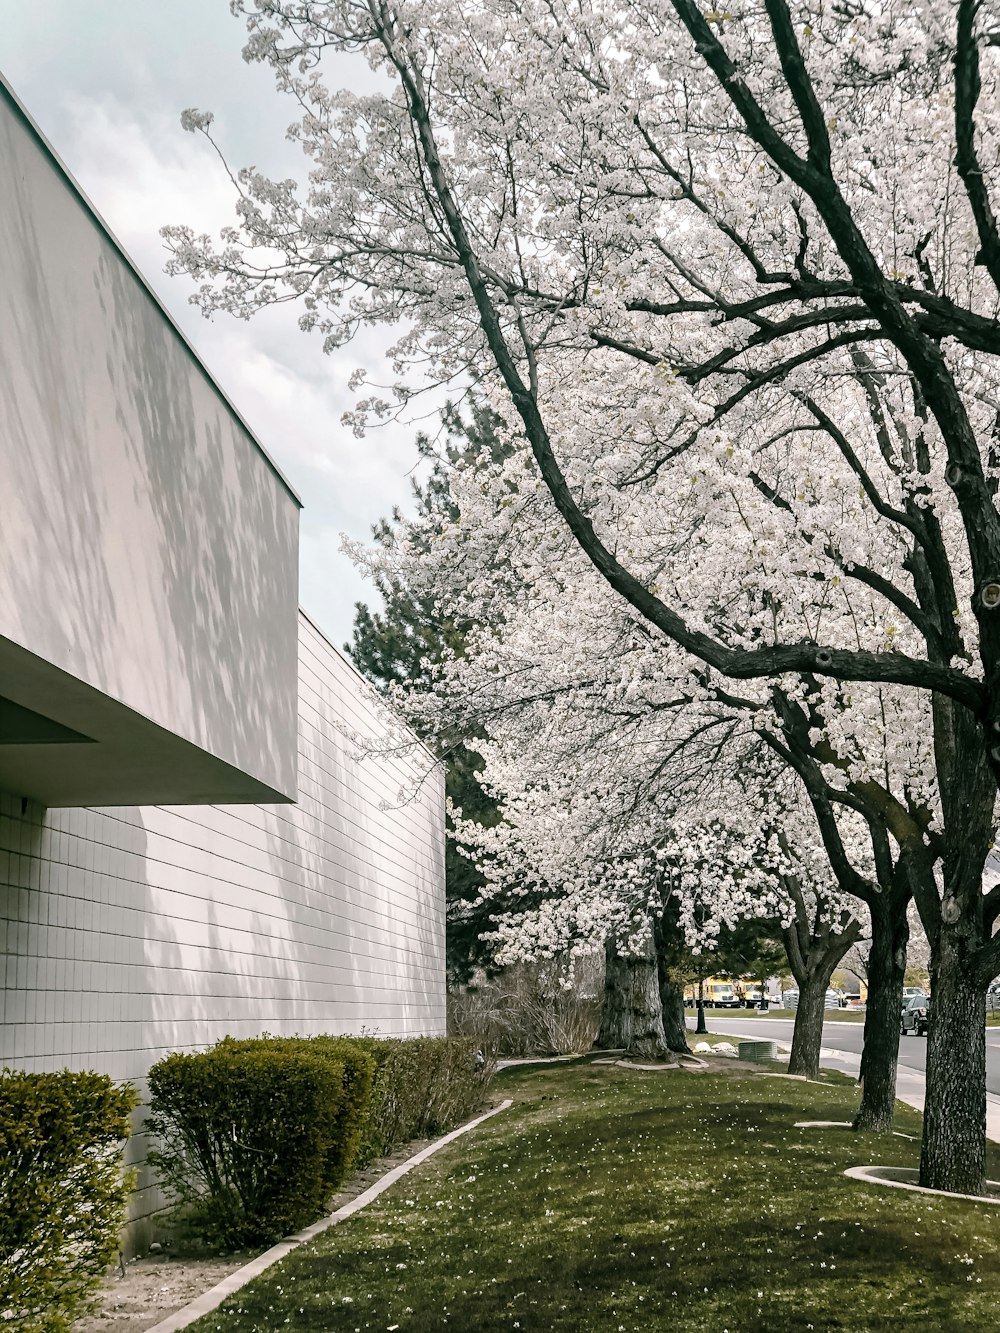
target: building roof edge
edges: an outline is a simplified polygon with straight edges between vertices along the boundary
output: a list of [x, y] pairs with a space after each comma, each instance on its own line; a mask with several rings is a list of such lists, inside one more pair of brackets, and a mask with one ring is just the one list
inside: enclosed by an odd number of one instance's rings
[[340, 648], [323, 629], [312, 615], [299, 604], [297, 616], [308, 624], [339, 660], [345, 664], [351, 672], [373, 697], [380, 706], [397, 718], [413, 737], [415, 744], [425, 752], [435, 765], [441, 762], [423, 739], [418, 736], [411, 725], [378, 690], [374, 685], [358, 668], [347, 653]]
[[17, 115], [29, 129], [79, 201], [119, 254], [193, 360], [198, 369], [263, 458], [270, 469], [299, 508], [304, 507], [301, 498], [237, 408], [202, 360], [163, 302], [60, 157], [10, 84], [6, 77], [0, 71], [0, 93], [10, 104]]

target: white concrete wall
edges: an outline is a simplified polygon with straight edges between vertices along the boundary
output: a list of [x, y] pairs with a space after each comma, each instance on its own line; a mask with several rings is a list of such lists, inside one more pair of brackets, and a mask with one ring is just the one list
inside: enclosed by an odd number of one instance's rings
[[[0, 946], [5, 952], [5, 984], [0, 1022], [0, 1063], [30, 1070], [95, 1069], [142, 1085], [149, 1066], [167, 1051], [198, 1049], [226, 1035], [377, 1031], [385, 1036], [445, 1033], [443, 784], [437, 772], [400, 808], [396, 795], [415, 770], [414, 759], [359, 760], [337, 724], [367, 735], [382, 730], [373, 691], [304, 616], [299, 622], [299, 805], [46, 810], [0, 794]], [[135, 1216], [145, 1216], [159, 1201], [148, 1188], [136, 1197]]]
[[[0, 667], [5, 640], [265, 785], [278, 798], [295, 796], [295, 710], [298, 502], [22, 110], [0, 85], [0, 599]], [[11, 677], [10, 698], [100, 741], [84, 713], [63, 719], [58, 680], [43, 694], [16, 692], [21, 677]]]

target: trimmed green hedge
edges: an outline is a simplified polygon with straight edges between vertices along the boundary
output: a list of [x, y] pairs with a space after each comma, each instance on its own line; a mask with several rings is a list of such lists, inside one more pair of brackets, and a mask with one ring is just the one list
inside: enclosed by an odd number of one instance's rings
[[364, 1162], [388, 1152], [411, 1139], [425, 1137], [456, 1126], [473, 1115], [482, 1105], [492, 1077], [492, 1062], [484, 1061], [474, 1037], [396, 1039], [354, 1038], [377, 1062], [368, 1126], [358, 1159]]
[[334, 1118], [323, 1164], [323, 1186], [326, 1197], [333, 1193], [342, 1182], [357, 1157], [368, 1115], [376, 1062], [360, 1043], [351, 1039], [324, 1035], [307, 1038], [293, 1037], [281, 1038], [266, 1034], [259, 1038], [239, 1040], [225, 1037], [216, 1049], [255, 1051], [263, 1048], [288, 1051], [306, 1051], [330, 1061], [342, 1070], [343, 1091], [338, 1112]]
[[338, 1133], [352, 1132], [343, 1064], [300, 1045], [261, 1041], [244, 1046], [227, 1042], [199, 1054], [172, 1054], [151, 1068], [149, 1078], [151, 1114], [147, 1127], [160, 1138], [161, 1147], [150, 1155], [168, 1193], [188, 1210], [190, 1221], [205, 1234], [229, 1246], [262, 1244], [278, 1239], [317, 1217], [325, 1200], [333, 1144]]
[[121, 1163], [121, 1147], [129, 1132], [129, 1114], [138, 1102], [132, 1086], [116, 1087], [108, 1077], [91, 1072], [34, 1074], [5, 1070], [0, 1073], [0, 1326], [32, 1333], [58, 1333], [71, 1328], [75, 1319], [87, 1310], [118, 1247], [129, 1183]]
[[405, 1040], [337, 1037], [272, 1037], [251, 1039], [224, 1038], [216, 1047], [200, 1054], [167, 1056], [150, 1070], [151, 1115], [146, 1125], [162, 1142], [148, 1159], [158, 1168], [168, 1194], [187, 1211], [189, 1222], [203, 1235], [229, 1245], [252, 1245], [276, 1239], [315, 1219], [355, 1162], [366, 1162], [404, 1142], [455, 1126], [481, 1107], [491, 1074], [471, 1038], [422, 1038]]

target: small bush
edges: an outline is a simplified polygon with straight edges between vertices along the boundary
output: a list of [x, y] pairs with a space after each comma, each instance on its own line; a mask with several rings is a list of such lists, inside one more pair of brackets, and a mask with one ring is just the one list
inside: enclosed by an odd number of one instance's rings
[[304, 1050], [331, 1061], [342, 1070], [343, 1089], [338, 1112], [334, 1119], [324, 1161], [323, 1186], [327, 1198], [342, 1182], [357, 1156], [368, 1117], [375, 1066], [374, 1060], [359, 1042], [347, 1038], [325, 1035], [310, 1037], [276, 1037], [266, 1034], [259, 1038], [239, 1040], [225, 1037], [218, 1047], [232, 1050], [256, 1050], [265, 1045], [270, 1049], [293, 1051]]
[[516, 1057], [540, 1054], [577, 1054], [590, 1049], [598, 1032], [603, 992], [603, 958], [596, 954], [513, 964], [491, 977], [479, 972], [468, 986], [449, 992], [449, 1032], [472, 1036], [503, 1055]]
[[148, 1125], [162, 1144], [149, 1158], [160, 1171], [164, 1185], [176, 1201], [187, 1206], [190, 1221], [210, 1237], [230, 1246], [269, 1243], [315, 1218], [322, 1209], [335, 1156], [332, 1146], [344, 1130], [354, 1132], [347, 1104], [355, 1104], [346, 1084], [344, 1062], [310, 1048], [312, 1043], [266, 1039], [245, 1043], [227, 1041], [202, 1054], [171, 1054], [152, 1068], [149, 1074], [151, 1114]]
[[171, 1197], [186, 1208], [188, 1222], [209, 1238], [231, 1245], [269, 1242], [314, 1219], [356, 1160], [368, 1161], [401, 1143], [460, 1123], [481, 1106], [492, 1072], [471, 1038], [422, 1038], [407, 1040], [337, 1037], [275, 1037], [266, 1035], [251, 1039], [224, 1038], [213, 1050], [194, 1055], [171, 1055], [150, 1070], [151, 1115], [147, 1127], [161, 1139], [161, 1147], [149, 1155]]
[[362, 1161], [370, 1160], [413, 1138], [425, 1137], [460, 1124], [482, 1106], [493, 1072], [492, 1062], [484, 1060], [474, 1037], [394, 1039], [356, 1038], [375, 1059], [376, 1070], [368, 1125], [360, 1155]]
[[5, 1070], [0, 1073], [0, 1323], [27, 1333], [54, 1333], [71, 1328], [75, 1318], [86, 1311], [118, 1246], [129, 1182], [121, 1167], [121, 1147], [129, 1132], [129, 1114], [138, 1101], [132, 1086], [115, 1087], [109, 1077], [91, 1072], [32, 1074]]

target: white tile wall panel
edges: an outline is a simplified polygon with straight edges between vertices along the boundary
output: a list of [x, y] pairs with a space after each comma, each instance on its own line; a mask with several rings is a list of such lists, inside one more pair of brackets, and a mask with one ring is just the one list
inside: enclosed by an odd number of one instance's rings
[[[46, 810], [0, 793], [0, 947], [3, 951], [0, 1063], [28, 1069], [95, 1068], [143, 1086], [148, 1067], [168, 1051], [201, 1049], [225, 1035], [376, 1031], [386, 1035], [442, 1034], [445, 1030], [443, 789], [437, 772], [412, 789], [427, 765], [425, 754], [357, 759], [351, 734], [385, 735], [384, 715], [372, 690], [305, 616], [300, 616], [299, 800], [298, 805]], [[161, 1202], [143, 1173], [132, 1211], [141, 1220]]]

